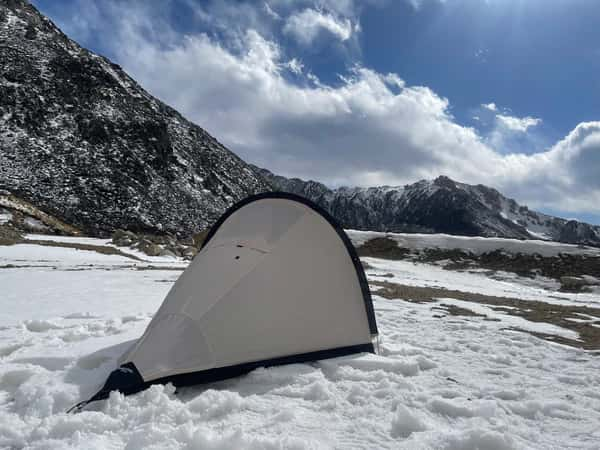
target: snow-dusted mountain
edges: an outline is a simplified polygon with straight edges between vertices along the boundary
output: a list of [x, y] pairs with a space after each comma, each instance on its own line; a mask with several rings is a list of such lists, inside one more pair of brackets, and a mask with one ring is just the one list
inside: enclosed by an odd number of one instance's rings
[[25, 0], [0, 1], [0, 191], [5, 191], [88, 233], [104, 234], [116, 228], [187, 234], [206, 227], [232, 203], [250, 194], [268, 189], [263, 179], [255, 174], [245, 163], [201, 128], [187, 120], [174, 110], [147, 93], [116, 64], [81, 47], [66, 36], [47, 18]]
[[207, 227], [231, 204], [248, 195], [273, 188], [300, 194], [324, 206], [347, 228], [382, 231], [414, 231], [519, 238], [540, 238], [572, 243], [600, 245], [600, 227], [553, 217], [532, 211], [488, 187], [462, 184], [443, 177], [402, 187], [342, 188], [332, 190], [317, 182], [283, 178], [261, 169], [254, 170], [202, 129], [147, 93], [116, 64], [81, 47], [66, 36], [51, 22], [26, 1], [13, 0], [0, 3], [0, 163], [0, 203], [6, 207], [16, 203], [39, 210], [38, 219], [50, 215], [52, 219], [91, 234], [107, 234], [117, 228], [158, 233], [168, 232], [185, 235]]
[[524, 239], [538, 238], [578, 244], [600, 245], [600, 227], [555, 217], [533, 211], [504, 196], [494, 189], [483, 185], [470, 185], [454, 181], [442, 175], [434, 180], [424, 180], [401, 187], [346, 188], [330, 189], [321, 183], [277, 176], [267, 170], [254, 167], [257, 172], [268, 180], [274, 189], [295, 193], [306, 197], [321, 205], [340, 221], [345, 228], [364, 230], [406, 232], [429, 232], [492, 237], [500, 237]]

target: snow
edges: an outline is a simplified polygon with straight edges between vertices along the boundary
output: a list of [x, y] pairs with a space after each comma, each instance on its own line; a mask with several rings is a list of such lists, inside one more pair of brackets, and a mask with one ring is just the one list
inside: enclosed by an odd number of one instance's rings
[[534, 332], [554, 335], [574, 340], [579, 340], [579, 333], [559, 327], [555, 325], [542, 322], [532, 322], [521, 317], [499, 313], [490, 306], [449, 298], [443, 298], [439, 300], [438, 304], [444, 305], [449, 304], [461, 307], [469, 310], [477, 314], [485, 315], [490, 319], [498, 320], [504, 327], [511, 327]]
[[128, 247], [119, 247], [113, 244], [111, 239], [106, 239], [86, 237], [63, 236], [34, 234], [29, 234], [24, 237], [31, 241], [49, 241], [61, 243], [106, 246], [117, 249], [125, 254], [133, 256], [145, 262], [160, 263], [163, 265], [173, 265], [177, 267], [184, 268], [187, 263], [181, 258], [177, 258], [162, 256], [149, 256], [142, 252], [136, 249]]
[[551, 238], [551, 236], [547, 234], [546, 233], [533, 231], [532, 229], [526, 228], [527, 232], [534, 237], [541, 240], [550, 240]]
[[8, 210], [1, 208], [0, 209], [0, 225], [5, 224], [9, 222], [13, 219], [12, 213]]
[[459, 236], [443, 234], [424, 234], [388, 233], [369, 231], [345, 230], [352, 242], [357, 246], [363, 245], [368, 240], [380, 237], [386, 237], [396, 241], [402, 247], [414, 250], [421, 250], [427, 248], [452, 249], [458, 249], [470, 252], [477, 255], [498, 250], [503, 250], [509, 253], [523, 253], [530, 254], [537, 253], [545, 257], [555, 256], [561, 253], [570, 254], [600, 255], [600, 248], [582, 247], [576, 245], [540, 240], [524, 240], [500, 238], [494, 238]]
[[[128, 398], [114, 392], [108, 400], [91, 404], [80, 414], [64, 414], [66, 409], [94, 392], [116, 365], [119, 357], [142, 333], [183, 267], [171, 267], [167, 270], [138, 270], [138, 265], [149, 266], [126, 257], [29, 244], [0, 248], [0, 264], [42, 267], [0, 268], [0, 448], [173, 449], [185, 448], [235, 449], [423, 448], [456, 449], [597, 448], [600, 437], [600, 358], [590, 352], [553, 343], [508, 328], [532, 325], [484, 306], [443, 297], [435, 303], [417, 304], [373, 296], [381, 343], [379, 355], [363, 354], [302, 364], [258, 369], [245, 376], [213, 384], [179, 389], [159, 384]], [[515, 297], [519, 289], [537, 299], [547, 299], [541, 289], [519, 285], [519, 278], [504, 282], [487, 278], [482, 274], [465, 274], [446, 271], [434, 266], [367, 259], [377, 273], [388, 272], [408, 285], [435, 285], [484, 293], [510, 292]], [[448, 303], [493, 315], [500, 320], [491, 321], [475, 316], [440, 315], [438, 306]]]
[[47, 235], [39, 234], [28, 234], [24, 236], [27, 240], [47, 241], [68, 243], [75, 244], [100, 245], [110, 245], [112, 239], [106, 239], [86, 237], [70, 236]]
[[[600, 295], [592, 293], [577, 293], [557, 292], [548, 288], [556, 285], [543, 279], [536, 283], [529, 279], [524, 279], [515, 275], [506, 273], [496, 273], [494, 278], [490, 278], [483, 272], [459, 272], [447, 270], [433, 265], [408, 261], [394, 261], [371, 258], [361, 258], [372, 267], [366, 270], [367, 278], [371, 281], [376, 280], [381, 281], [383, 280], [410, 286], [441, 288], [501, 297], [515, 298], [525, 300], [541, 300], [547, 303], [555, 304], [600, 307]], [[383, 279], [382, 275], [387, 275]]]
[[115, 255], [106, 255], [87, 250], [78, 250], [59, 247], [48, 247], [27, 243], [23, 243], [5, 247], [0, 247], [0, 265], [7, 264], [14, 264], [21, 265], [25, 264], [46, 265], [89, 265], [130, 263], [134, 260], [125, 256]]
[[48, 231], [49, 227], [45, 225], [42, 221], [31, 217], [25, 217], [24, 222], [30, 229], [38, 231]]

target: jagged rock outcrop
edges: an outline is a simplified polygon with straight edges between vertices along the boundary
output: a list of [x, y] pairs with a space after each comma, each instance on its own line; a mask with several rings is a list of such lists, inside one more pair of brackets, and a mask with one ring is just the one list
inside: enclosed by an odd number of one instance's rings
[[201, 128], [146, 92], [116, 64], [81, 47], [66, 36], [47, 18], [24, 0], [1, 0], [0, 5], [0, 151], [0, 189], [34, 205], [41, 210], [89, 234], [106, 235], [118, 228], [151, 233], [169, 233], [189, 235], [208, 226], [231, 204], [248, 195], [269, 189], [268, 185], [241, 160]]
[[330, 189], [321, 183], [277, 176], [266, 170], [253, 166], [254, 170], [270, 182], [273, 189], [295, 193], [306, 197], [318, 203], [340, 221], [345, 228], [377, 231], [443, 233], [472, 236], [500, 237], [523, 239], [546, 239], [569, 243], [600, 246], [600, 227], [576, 221], [569, 221], [533, 211], [504, 196], [494, 189], [483, 185], [472, 185], [456, 182], [442, 175], [434, 180], [424, 180], [401, 187], [346, 188]]

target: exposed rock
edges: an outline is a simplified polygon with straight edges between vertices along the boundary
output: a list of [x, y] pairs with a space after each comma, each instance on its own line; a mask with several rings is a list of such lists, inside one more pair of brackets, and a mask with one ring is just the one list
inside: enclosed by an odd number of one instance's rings
[[166, 257], [170, 257], [174, 258], [178, 256], [174, 253], [174, 252], [166, 248], [161, 250], [158, 256]]
[[482, 185], [470, 185], [454, 181], [443, 175], [434, 180], [423, 180], [413, 184], [398, 187], [346, 188], [330, 189], [316, 181], [305, 181], [295, 178], [289, 179], [253, 166], [254, 170], [269, 181], [273, 189], [297, 194], [305, 197], [320, 205], [336, 218], [344, 228], [363, 230], [403, 232], [445, 233], [458, 235], [531, 239], [545, 239], [571, 243], [600, 246], [600, 227], [563, 219], [532, 211], [513, 200], [505, 197], [496, 190]]
[[374, 257], [388, 259], [404, 259], [410, 252], [408, 249], [399, 247], [397, 241], [383, 237], [379, 238], [375, 238], [367, 241], [361, 246], [356, 249], [359, 256]]
[[142, 239], [136, 246], [137, 249], [149, 256], [159, 256], [163, 249], [158, 245], [146, 239]]
[[112, 243], [117, 246], [126, 247], [131, 246], [139, 241], [139, 237], [134, 233], [126, 230], [118, 229], [112, 235]]
[[18, 243], [22, 239], [22, 235], [17, 230], [10, 226], [6, 225], [0, 224], [0, 245], [12, 245]]
[[[18, 230], [28, 232], [42, 232], [46, 234], [75, 235], [80, 234], [79, 230], [55, 217], [42, 211], [38, 208], [30, 203], [22, 199], [11, 194], [5, 190], [0, 190], [0, 223], [4, 223], [9, 225]], [[0, 160], [2, 155], [0, 154]]]
[[590, 284], [587, 280], [582, 277], [568, 276], [560, 276], [561, 289], [562, 291], [575, 292], [579, 292], [587, 290], [587, 289]]
[[492, 271], [500, 271], [511, 272], [523, 277], [534, 277], [539, 275], [560, 281], [564, 290], [579, 290], [581, 286], [600, 285], [600, 257], [582, 254], [559, 254], [555, 256], [544, 256], [537, 254], [511, 253], [501, 250], [496, 250], [477, 254], [460, 249], [425, 248], [420, 250], [401, 247], [392, 239], [382, 237], [369, 240], [357, 248], [357, 253], [362, 256], [396, 260], [406, 260], [439, 264], [445, 269], [452, 270], [486, 269]]
[[25, 0], [0, 1], [0, 96], [0, 189], [28, 202], [40, 210], [87, 234], [108, 236], [117, 228], [147, 233], [187, 236], [210, 225], [233, 203], [249, 195], [270, 189], [265, 181], [209, 134], [145, 91], [116, 64], [81, 47], [62, 33], [52, 22]]
[[598, 239], [597, 230], [592, 225], [571, 220], [564, 224], [560, 230], [558, 240], [562, 242], [577, 244], [592, 245], [598, 245]]
[[187, 246], [182, 252], [182, 256], [186, 259], [190, 260], [194, 258], [195, 257], [197, 253], [197, 249], [196, 248], [192, 246]]

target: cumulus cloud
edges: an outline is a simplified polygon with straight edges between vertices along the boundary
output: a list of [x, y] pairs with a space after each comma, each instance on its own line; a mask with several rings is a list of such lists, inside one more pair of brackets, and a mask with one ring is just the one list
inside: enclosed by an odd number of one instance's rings
[[330, 35], [341, 41], [346, 41], [351, 37], [352, 33], [355, 28], [349, 19], [337, 17], [330, 13], [326, 13], [311, 8], [307, 8], [302, 11], [293, 14], [287, 19], [283, 29], [284, 33], [290, 35], [300, 43], [304, 45], [310, 45], [322, 32], [326, 32]]
[[[357, 64], [335, 84], [324, 84], [275, 42], [253, 29], [246, 29], [234, 46], [203, 33], [178, 36], [168, 33], [162, 35], [160, 42], [148, 38], [149, 34], [140, 29], [145, 23], [142, 16], [126, 14], [120, 8], [111, 27], [118, 43], [114, 50], [119, 63], [150, 91], [205, 128], [244, 159], [284, 175], [316, 179], [331, 185], [399, 185], [444, 174], [461, 181], [491, 185], [535, 207], [550, 207], [567, 211], [590, 211], [600, 203], [600, 122], [581, 123], [567, 136], [548, 150], [528, 155], [509, 151], [500, 153], [475, 129], [459, 125], [451, 114], [448, 100], [426, 87], [407, 85], [398, 74], [384, 74]], [[501, 115], [497, 106], [491, 102], [484, 109]], [[524, 123], [525, 130], [536, 124]]]
[[529, 116], [523, 117], [522, 118], [510, 115], [508, 110], [504, 109], [504, 112], [501, 112], [496, 103], [493, 102], [480, 105], [483, 110], [494, 113], [494, 118], [498, 125], [506, 130], [517, 132], [526, 132], [530, 127], [534, 127], [542, 123], [542, 119]]
[[504, 127], [509, 130], [517, 132], [526, 132], [530, 127], [534, 127], [540, 124], [543, 121], [539, 118], [534, 118], [529, 116], [521, 118], [502, 114], [496, 115], [496, 120]]

